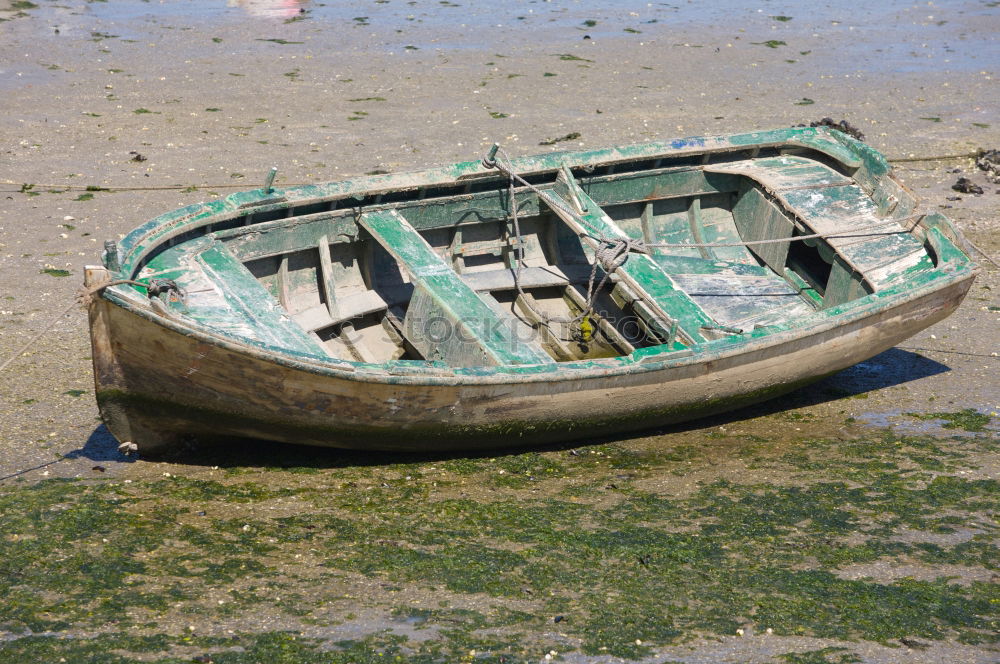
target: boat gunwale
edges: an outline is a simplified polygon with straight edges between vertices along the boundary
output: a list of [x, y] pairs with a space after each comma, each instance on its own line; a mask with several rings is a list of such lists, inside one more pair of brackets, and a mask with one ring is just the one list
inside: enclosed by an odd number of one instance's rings
[[[477, 180], [500, 176], [496, 170], [488, 169], [479, 162], [469, 161], [443, 167], [403, 173], [370, 176], [313, 185], [301, 185], [270, 190], [254, 189], [235, 193], [217, 201], [195, 203], [158, 216], [137, 227], [118, 243], [120, 266], [118, 273], [132, 279], [153, 250], [183, 234], [220, 221], [214, 217], [234, 212], [249, 211], [258, 212], [272, 210], [267, 204], [272, 201], [276, 207], [288, 207], [289, 203], [301, 205], [350, 197], [354, 194], [378, 195], [393, 191], [472, 183]], [[823, 127], [779, 129], [724, 136], [693, 137], [614, 148], [579, 151], [565, 151], [511, 158], [511, 167], [522, 175], [529, 176], [558, 170], [563, 160], [572, 158], [572, 166], [580, 168], [608, 166], [640, 160], [675, 158], [694, 155], [708, 155], [743, 150], [788, 147], [815, 150], [851, 168], [868, 168], [876, 178], [889, 171], [888, 164], [880, 153], [840, 132]], [[858, 153], [865, 147], [865, 160]]]

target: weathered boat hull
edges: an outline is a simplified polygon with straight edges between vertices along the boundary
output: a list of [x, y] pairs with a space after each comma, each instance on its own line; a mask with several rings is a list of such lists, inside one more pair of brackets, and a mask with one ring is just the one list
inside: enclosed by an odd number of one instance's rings
[[[893, 178], [886, 160], [869, 147], [830, 130], [805, 128], [516, 159], [501, 166], [468, 162], [436, 170], [274, 190], [270, 186], [168, 213], [137, 228], [87, 273], [96, 394], [103, 419], [114, 436], [149, 455], [181, 448], [187, 438], [244, 437], [339, 448], [416, 452], [519, 446], [615, 434], [681, 422], [767, 400], [868, 359], [949, 315], [961, 302], [977, 273], [960, 233], [941, 214], [919, 214], [915, 197]], [[451, 336], [433, 337], [429, 321], [444, 324]], [[626, 335], [626, 324], [634, 324], [642, 335]]]
[[634, 431], [721, 413], [779, 396], [874, 356], [949, 315], [960, 304], [974, 278], [963, 273], [945, 286], [901, 293], [855, 315], [763, 343], [710, 357], [688, 357], [622, 369], [616, 367], [579, 377], [499, 376], [471, 383], [454, 378], [367, 375], [270, 355], [150, 314], [142, 307], [95, 298], [90, 310], [97, 396], [105, 423], [119, 441], [140, 441], [143, 453], [154, 455], [178, 448], [186, 436], [243, 436], [292, 443], [355, 449], [415, 452], [521, 446]]

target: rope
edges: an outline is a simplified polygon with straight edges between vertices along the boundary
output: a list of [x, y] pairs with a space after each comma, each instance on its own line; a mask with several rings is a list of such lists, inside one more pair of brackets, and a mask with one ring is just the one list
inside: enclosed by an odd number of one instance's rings
[[891, 163], [898, 163], [919, 162], [930, 161], [949, 160], [965, 158], [977, 158], [980, 153], [976, 152], [948, 155], [931, 156], [921, 157], [909, 157], [887, 158], [886, 160]]
[[72, 309], [81, 304], [85, 306], [90, 305], [93, 295], [109, 287], [124, 284], [128, 284], [147, 288], [147, 284], [127, 279], [121, 279], [102, 284], [89, 289], [81, 289], [77, 298], [68, 306], [53, 318], [20, 349], [5, 361], [0, 367], [0, 373], [4, 370], [33, 346], [37, 341], [54, 327], [59, 320], [69, 313]]
[[[543, 192], [516, 173], [505, 150], [498, 147], [497, 158], [484, 157], [482, 161], [483, 166], [490, 169], [496, 168], [508, 176], [508, 198], [510, 209], [510, 216], [517, 242], [515, 248], [516, 266], [514, 272], [514, 283], [522, 304], [531, 311], [538, 320], [548, 328], [552, 322], [574, 325], [586, 319], [592, 311], [594, 301], [614, 270], [626, 261], [632, 245], [626, 241], [609, 242], [607, 246], [601, 245], [595, 252], [595, 258], [588, 282], [587, 298], [580, 314], [570, 319], [550, 315], [537, 309], [532, 303], [532, 298], [523, 289], [521, 283], [521, 273], [525, 266], [524, 251], [524, 242], [520, 229], [517, 203], [515, 196], [515, 181], [518, 181], [542, 198]], [[597, 270], [602, 260], [608, 262], [604, 276], [595, 292], [593, 288]], [[561, 338], [566, 342], [570, 339]]]

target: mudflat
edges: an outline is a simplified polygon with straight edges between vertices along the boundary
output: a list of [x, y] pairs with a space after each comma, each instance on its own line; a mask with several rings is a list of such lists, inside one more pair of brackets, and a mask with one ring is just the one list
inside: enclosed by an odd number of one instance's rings
[[[171, 463], [123, 457], [96, 417], [85, 315], [74, 308], [0, 373], [0, 650], [5, 661], [140, 661], [516, 661], [987, 662], [997, 658], [997, 414], [1000, 409], [1000, 280], [997, 267], [980, 255], [981, 274], [958, 313], [899, 347], [780, 401], [678, 429], [535, 451], [479, 457], [398, 457], [248, 444], [196, 451]], [[480, 157], [494, 140], [514, 155], [789, 126], [828, 117], [847, 120], [896, 163], [901, 178], [931, 207], [949, 215], [982, 251], [1000, 261], [1000, 192], [968, 155], [1000, 145], [1000, 7], [991, 2], [889, 3], [863, 10], [841, 1], [806, 11], [794, 3], [714, 3], [709, 7], [588, 2], [331, 2], [38, 2], [0, 3], [0, 363], [9, 359], [75, 299], [84, 265], [98, 262], [101, 245], [164, 211], [256, 186], [275, 165], [278, 186], [429, 167]], [[981, 196], [950, 189], [962, 175], [983, 188]]]

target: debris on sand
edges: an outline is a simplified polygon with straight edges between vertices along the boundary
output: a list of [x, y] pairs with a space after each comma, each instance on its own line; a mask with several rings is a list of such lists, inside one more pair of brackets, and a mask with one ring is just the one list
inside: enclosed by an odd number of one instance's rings
[[[839, 131], [859, 140], [864, 140], [864, 134], [857, 128], [845, 120], [835, 121], [831, 118], [825, 117], [820, 120], [810, 122], [808, 127], [829, 127]], [[796, 125], [802, 127], [807, 126], [803, 124]]]
[[984, 194], [982, 187], [975, 184], [972, 181], [965, 177], [960, 177], [951, 188], [956, 191], [968, 194]]
[[554, 145], [559, 142], [575, 140], [581, 137], [581, 134], [578, 132], [571, 132], [561, 137], [545, 140], [540, 142], [539, 145]]
[[1000, 184], [1000, 150], [994, 149], [989, 150], [979, 150], [976, 162], [977, 167], [981, 170], [985, 171], [987, 179], [991, 182]]

